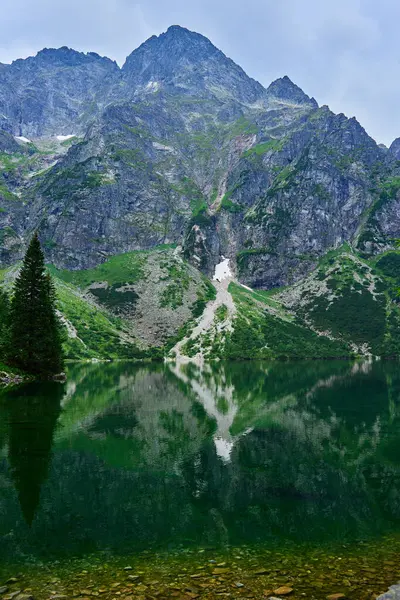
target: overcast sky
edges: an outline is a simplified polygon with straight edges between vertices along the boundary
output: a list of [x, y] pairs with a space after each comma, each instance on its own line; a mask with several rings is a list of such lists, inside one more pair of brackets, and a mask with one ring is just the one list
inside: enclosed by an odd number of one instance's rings
[[211, 41], [245, 69], [247, 73], [267, 86], [271, 81], [286, 74], [321, 104], [328, 104], [332, 110], [356, 117], [375, 140], [388, 144], [400, 134], [400, 46], [398, 39], [400, 16], [400, 0], [145, 0], [138, 2], [131, 0], [1, 0], [0, 25], [0, 62], [10, 62], [17, 58], [32, 55], [44, 47], [68, 46], [83, 51], [94, 51], [123, 63], [126, 56], [149, 36], [163, 32], [172, 24], [178, 24], [206, 35]]

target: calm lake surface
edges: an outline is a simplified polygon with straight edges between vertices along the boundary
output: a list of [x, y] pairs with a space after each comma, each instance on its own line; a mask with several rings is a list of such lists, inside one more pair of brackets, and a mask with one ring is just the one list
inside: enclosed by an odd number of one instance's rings
[[[261, 564], [257, 557], [267, 553], [272, 565], [275, 551], [287, 566], [296, 556], [297, 568], [309, 574], [298, 556], [312, 552], [331, 563], [339, 548], [357, 562], [365, 558], [364, 582], [375, 578], [385, 590], [384, 566], [389, 584], [398, 571], [389, 553], [397, 551], [400, 528], [400, 371], [398, 362], [360, 363], [323, 361], [287, 363], [236, 363], [199, 367], [188, 365], [179, 369], [173, 365], [139, 366], [129, 363], [69, 365], [67, 383], [28, 384], [0, 392], [0, 559], [4, 574], [16, 565], [74, 564], [87, 559], [99, 565], [113, 560], [122, 567], [127, 557], [160, 556], [167, 551], [172, 560], [192, 558], [200, 570], [199, 553], [205, 553], [205, 566], [223, 559], [235, 547], [235, 556], [250, 560], [252, 570]], [[292, 582], [290, 568], [277, 567], [273, 584]], [[363, 580], [353, 585], [349, 574], [337, 581], [335, 589], [352, 583], [355, 598]], [[367, 559], [368, 553], [383, 566], [379, 576]], [[319, 588], [325, 585], [323, 568]], [[191, 566], [179, 567], [190, 574]]]

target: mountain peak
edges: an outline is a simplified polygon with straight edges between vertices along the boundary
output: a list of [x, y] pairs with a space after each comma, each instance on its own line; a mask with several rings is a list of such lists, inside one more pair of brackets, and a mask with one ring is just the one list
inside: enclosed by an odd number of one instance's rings
[[177, 25], [172, 25], [168, 27], [167, 32], [174, 33], [181, 33], [185, 32], [186, 33], [192, 34], [195, 33], [186, 28], [181, 26], [182, 25], [175, 24]]
[[220, 53], [220, 51], [211, 43], [209, 39], [202, 35], [192, 31], [179, 25], [172, 25], [164, 32], [157, 36], [153, 35], [142, 44], [128, 56], [123, 68], [128, 70], [140, 55], [153, 53], [158, 54], [161, 59], [166, 59], [163, 55], [167, 52], [172, 52], [175, 61], [185, 58], [189, 61], [195, 58], [200, 59], [204, 56], [204, 53]]
[[103, 62], [111, 63], [116, 65], [116, 62], [106, 57], [102, 57], [94, 52], [90, 52], [86, 53], [75, 50], [66, 46], [64, 46], [57, 48], [45, 48], [39, 51], [36, 56], [32, 56], [26, 59], [18, 59], [11, 64], [17, 66], [37, 64], [37, 65], [66, 66], [76, 66], [87, 63], [99, 62]]
[[310, 97], [304, 93], [302, 89], [294, 83], [292, 81], [286, 74], [285, 76], [274, 81], [270, 85], [267, 89], [267, 95], [272, 99], [280, 101], [303, 105], [310, 105], [318, 109], [318, 105], [315, 99]]
[[188, 29], [179, 25], [171, 25], [167, 30], [167, 31], [160, 34], [159, 38], [166, 40], [181, 40], [190, 43], [194, 41], [197, 43], [207, 47], [211, 51], [218, 52], [222, 52], [205, 36], [197, 32]]
[[122, 69], [125, 76], [131, 84], [137, 88], [145, 88], [150, 83], [156, 82], [163, 87], [169, 89], [178, 88], [180, 92], [196, 95], [197, 94], [217, 97], [221, 99], [233, 99], [246, 103], [254, 103], [265, 94], [265, 90], [259, 83], [247, 76], [245, 72], [212, 43], [207, 37], [177, 25], [171, 25], [167, 31], [158, 36], [153, 36], [146, 41], [128, 57]]

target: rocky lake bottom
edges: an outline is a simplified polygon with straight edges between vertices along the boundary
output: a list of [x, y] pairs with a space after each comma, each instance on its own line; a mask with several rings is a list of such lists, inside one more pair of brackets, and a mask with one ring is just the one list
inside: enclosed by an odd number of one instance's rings
[[374, 543], [363, 543], [333, 548], [307, 547], [296, 546], [273, 550], [262, 547], [243, 546], [221, 550], [203, 548], [174, 550], [167, 552], [154, 553], [145, 551], [133, 556], [117, 557], [97, 556], [38, 564], [11, 565], [1, 570], [4, 600], [35, 598], [40, 599], [65, 600], [71, 598], [92, 598], [142, 600], [153, 598], [187, 600], [223, 598], [308, 598], [338, 600], [342, 598], [373, 599], [382, 594], [395, 582], [400, 579], [399, 553], [400, 549], [400, 536], [384, 539]]

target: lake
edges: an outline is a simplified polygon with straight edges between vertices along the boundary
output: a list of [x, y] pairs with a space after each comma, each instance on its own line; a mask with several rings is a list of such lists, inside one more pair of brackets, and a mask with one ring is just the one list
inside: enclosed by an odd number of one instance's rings
[[54, 595], [153, 598], [210, 596], [255, 597], [283, 586], [293, 590], [291, 597], [323, 597], [332, 592], [356, 598], [372, 597], [399, 579], [400, 521], [400, 371], [398, 362], [302, 361], [265, 363], [221, 363], [206, 366], [140, 365], [129, 363], [70, 364], [67, 383], [26, 384], [0, 392], [0, 581], [16, 576], [8, 588], [33, 590], [37, 598]]

